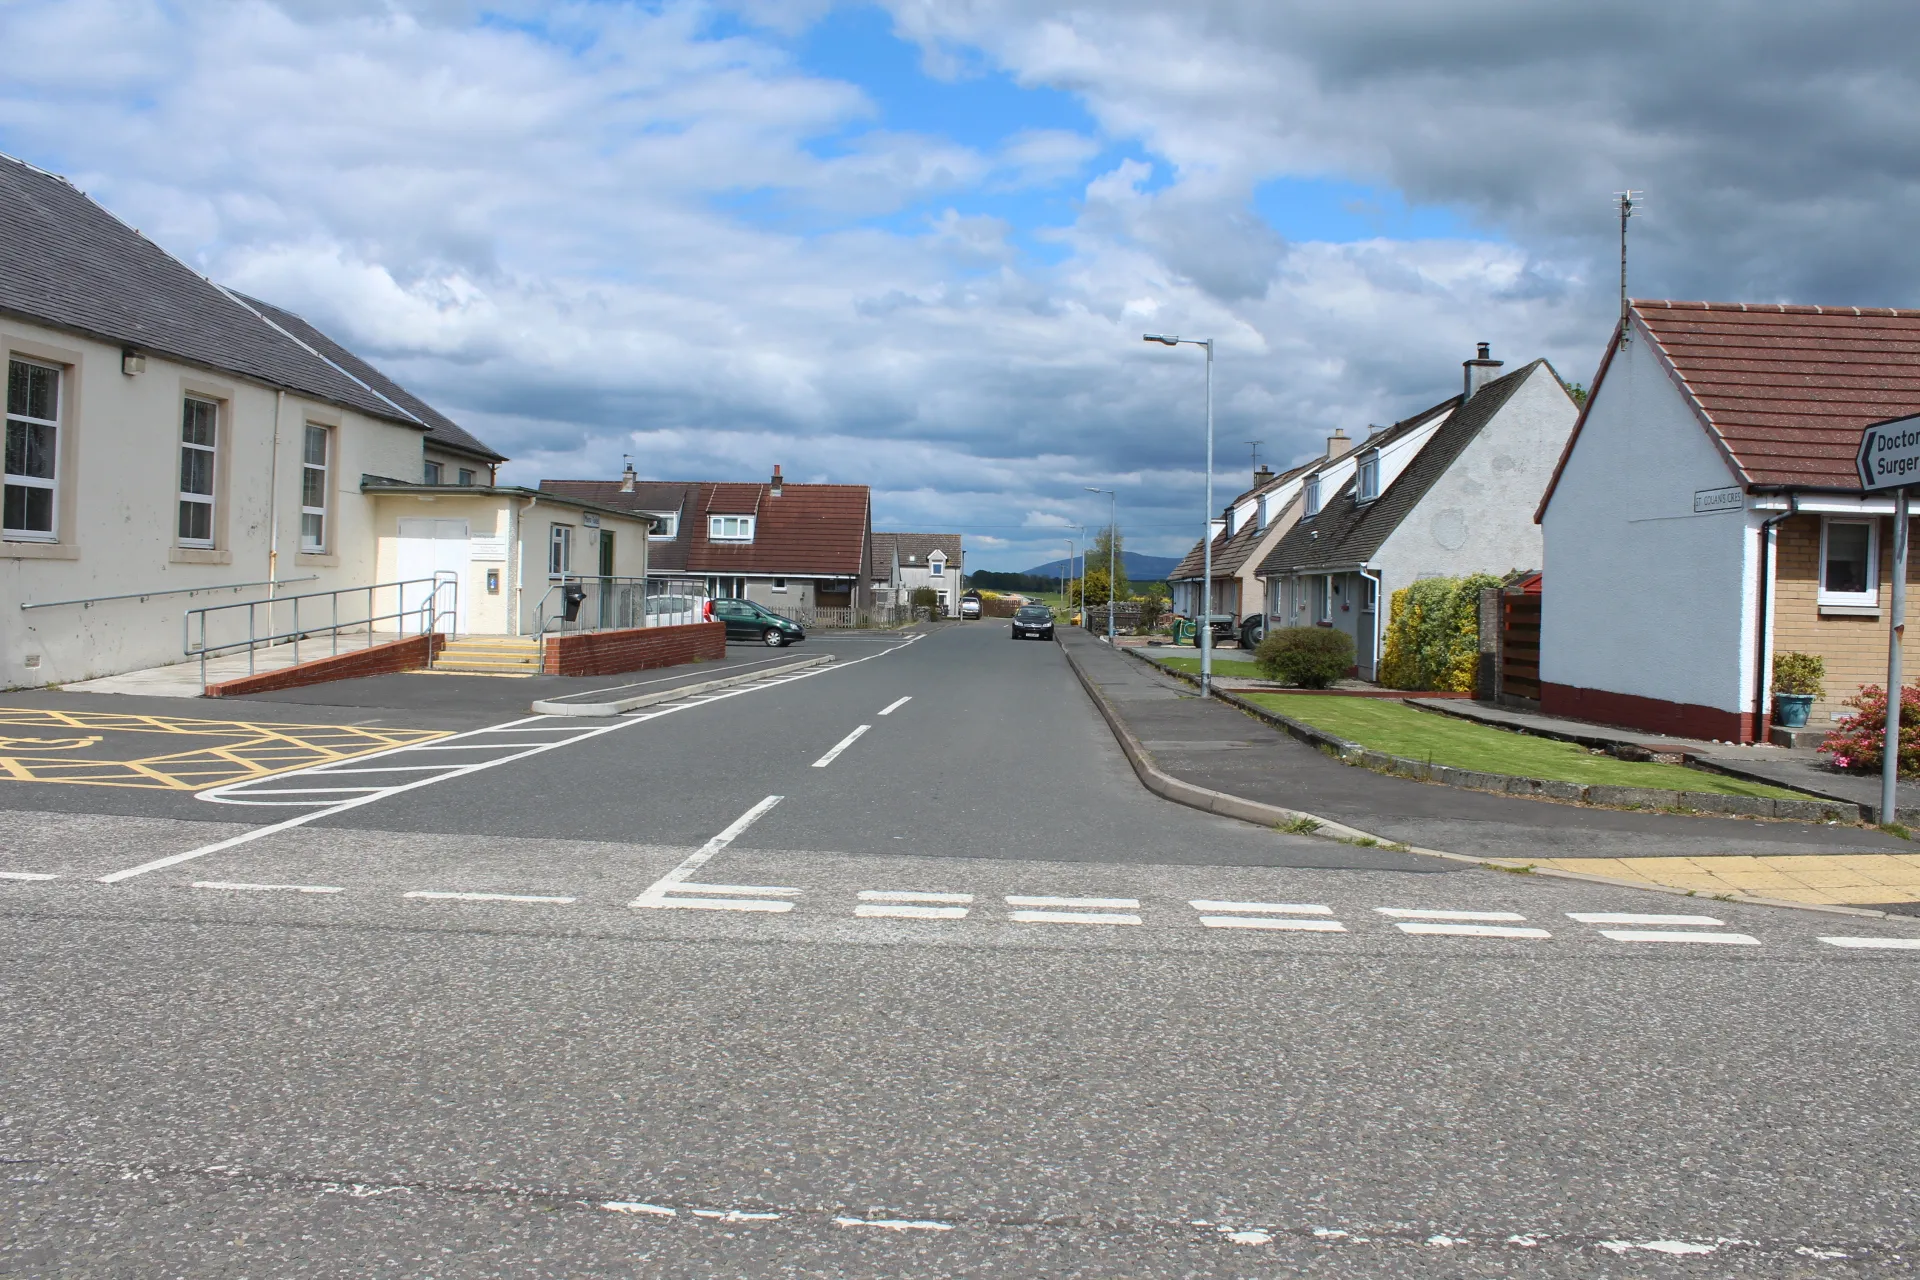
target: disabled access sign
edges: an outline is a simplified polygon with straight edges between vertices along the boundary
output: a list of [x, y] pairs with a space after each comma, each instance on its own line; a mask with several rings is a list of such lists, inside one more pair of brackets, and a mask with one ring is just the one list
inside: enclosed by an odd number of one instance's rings
[[1872, 425], [1864, 429], [1857, 455], [1857, 469], [1862, 488], [1867, 491], [1920, 486], [1920, 415], [1912, 415]]

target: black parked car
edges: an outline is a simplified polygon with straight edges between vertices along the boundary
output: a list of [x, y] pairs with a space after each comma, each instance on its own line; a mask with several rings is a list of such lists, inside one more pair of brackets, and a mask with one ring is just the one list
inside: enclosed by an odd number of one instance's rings
[[1043, 640], [1052, 640], [1054, 633], [1054, 616], [1050, 608], [1042, 605], [1026, 605], [1019, 608], [1011, 620], [1010, 635], [1015, 640], [1031, 636]]
[[707, 608], [708, 619], [725, 622], [727, 640], [757, 640], [772, 648], [805, 640], [805, 632], [800, 624], [751, 601], [733, 598], [718, 598], [710, 601]]

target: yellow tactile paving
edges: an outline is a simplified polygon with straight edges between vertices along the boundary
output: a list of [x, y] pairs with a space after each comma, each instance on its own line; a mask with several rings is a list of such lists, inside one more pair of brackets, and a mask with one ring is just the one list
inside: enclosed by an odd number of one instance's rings
[[445, 736], [443, 731], [332, 725], [294, 725], [107, 713], [0, 707], [0, 780], [193, 791], [353, 757]]
[[1826, 905], [1869, 905], [1920, 901], [1920, 854], [1882, 854], [1601, 858], [1540, 859], [1535, 866], [1608, 876], [1694, 891], [1703, 895], [1731, 893]]

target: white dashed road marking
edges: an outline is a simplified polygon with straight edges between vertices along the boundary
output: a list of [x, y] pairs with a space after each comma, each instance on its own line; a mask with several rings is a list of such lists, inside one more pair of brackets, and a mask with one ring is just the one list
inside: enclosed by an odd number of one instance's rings
[[1396, 927], [1406, 933], [1416, 935], [1513, 938], [1522, 939], [1546, 939], [1552, 936], [1545, 928], [1411, 921], [1397, 923]]
[[631, 908], [659, 909], [676, 908], [730, 911], [783, 913], [792, 910], [792, 901], [766, 901], [763, 896], [782, 895], [798, 891], [751, 886], [698, 886], [699, 890], [710, 893], [731, 891], [750, 896], [734, 899], [716, 897], [675, 899], [666, 895], [689, 887], [686, 882], [693, 873], [727, 847], [761, 817], [784, 799], [778, 795], [771, 795], [760, 801], [631, 902]]
[[1744, 945], [1760, 945], [1759, 940], [1751, 935], [1736, 933], [1715, 933], [1669, 930], [1626, 930], [1602, 929], [1602, 936], [1617, 942], [1637, 943], [1641, 942], [1658, 943], [1672, 942], [1679, 943], [1695, 942], [1715, 944]]
[[913, 1220], [863, 1219], [847, 1217], [836, 1217], [832, 1219], [834, 1225], [842, 1227], [870, 1227], [884, 1230], [897, 1231], [917, 1230], [922, 1231], [951, 1231], [952, 1225], [928, 1220]]
[[1724, 922], [1716, 918], [1698, 915], [1621, 913], [1617, 912], [1567, 912], [1569, 918], [1582, 923], [1597, 924], [1650, 926], [1655, 925], [1688, 926], [1722, 926]]
[[1378, 913], [1392, 918], [1421, 920], [1494, 922], [1507, 921], [1518, 922], [1527, 919], [1524, 915], [1515, 912], [1412, 909], [1379, 907], [1374, 909]]
[[872, 726], [863, 724], [859, 726], [821, 757], [812, 763], [814, 768], [824, 768], [830, 765], [836, 758], [869, 730]]
[[1086, 912], [1061, 912], [1038, 910], [1017, 910], [1010, 913], [1010, 920], [1015, 923], [1032, 924], [1073, 924], [1138, 925], [1142, 923], [1139, 915], [1129, 914]]
[[1031, 908], [1010, 911], [1009, 918], [1012, 922], [1026, 924], [1066, 924], [1141, 925], [1141, 918], [1132, 912], [1139, 908], [1139, 900], [1130, 898], [1059, 897], [1053, 896], [1008, 895], [1003, 899], [1010, 908]]
[[192, 887], [198, 889], [236, 891], [295, 892], [305, 894], [336, 894], [344, 892], [343, 887], [331, 886], [215, 881], [197, 881], [192, 883]]
[[1821, 936], [1818, 941], [1837, 947], [1851, 949], [1885, 949], [1920, 950], [1920, 937], [1871, 937], [1849, 936]]
[[962, 919], [968, 915], [974, 895], [962, 893], [905, 891], [861, 890], [857, 895], [861, 903], [854, 908], [855, 916], [863, 918], [937, 919]]
[[1263, 913], [1280, 913], [1298, 915], [1333, 915], [1332, 907], [1319, 904], [1270, 903], [1200, 899], [1190, 901], [1190, 906], [1202, 912]]
[[1107, 909], [1124, 909], [1137, 910], [1141, 904], [1135, 898], [1091, 898], [1008, 895], [1004, 900], [1011, 907]]
[[1258, 930], [1333, 933], [1346, 933], [1346, 926], [1337, 920], [1239, 916], [1206, 915], [1200, 918], [1201, 925], [1210, 928], [1229, 928]]
[[408, 899], [474, 902], [510, 902], [514, 903], [567, 905], [576, 902], [576, 898], [568, 896], [540, 895], [525, 895], [483, 892], [415, 890], [406, 892], [403, 896]]
[[0, 879], [24, 881], [40, 881], [51, 880], [59, 878], [57, 874], [49, 873], [14, 872], [0, 872]]
[[882, 716], [886, 716], [901, 707], [906, 703], [912, 700], [912, 696], [908, 695], [898, 699], [876, 714]]

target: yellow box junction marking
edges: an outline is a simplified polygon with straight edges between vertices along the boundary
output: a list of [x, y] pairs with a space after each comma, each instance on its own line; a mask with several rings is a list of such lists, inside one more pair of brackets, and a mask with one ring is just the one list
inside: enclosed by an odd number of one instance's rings
[[[0, 707], [0, 780], [191, 791], [258, 778], [448, 736], [448, 731], [399, 729], [340, 725], [302, 725], [243, 722], [126, 714]], [[111, 747], [128, 746], [125, 759]]]
[[1920, 901], [1920, 854], [1753, 855], [1720, 855], [1681, 857], [1575, 858], [1539, 859], [1534, 865], [1622, 878], [1693, 891], [1704, 897], [1731, 892], [1810, 904], [1843, 905], [1893, 904]]

